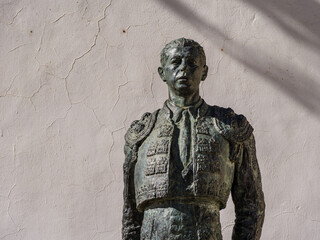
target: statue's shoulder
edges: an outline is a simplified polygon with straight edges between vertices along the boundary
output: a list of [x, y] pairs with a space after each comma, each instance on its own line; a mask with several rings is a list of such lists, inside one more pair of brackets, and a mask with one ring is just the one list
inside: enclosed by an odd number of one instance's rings
[[236, 114], [231, 108], [225, 108], [217, 106], [211, 106], [211, 111], [214, 118], [214, 123], [218, 131], [226, 138], [234, 142], [242, 142], [248, 139], [252, 133], [253, 129], [249, 122], [247, 121], [246, 117], [240, 114]]
[[125, 140], [127, 145], [132, 146], [141, 142], [148, 136], [153, 128], [158, 115], [159, 109], [152, 113], [146, 112], [148, 113], [144, 113], [140, 119], [141, 120], [136, 120], [131, 123], [130, 127], [125, 135]]

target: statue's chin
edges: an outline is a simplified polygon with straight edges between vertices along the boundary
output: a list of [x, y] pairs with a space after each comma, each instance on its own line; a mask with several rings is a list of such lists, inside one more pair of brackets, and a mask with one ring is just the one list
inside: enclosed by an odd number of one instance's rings
[[191, 86], [180, 86], [176, 88], [176, 91], [179, 95], [184, 96], [192, 95], [193, 94], [193, 90], [189, 87]]

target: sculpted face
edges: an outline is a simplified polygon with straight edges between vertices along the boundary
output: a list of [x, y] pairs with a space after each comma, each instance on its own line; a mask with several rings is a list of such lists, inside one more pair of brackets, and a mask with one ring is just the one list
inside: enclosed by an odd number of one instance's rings
[[208, 67], [204, 64], [200, 54], [196, 48], [192, 47], [176, 47], [170, 48], [167, 52], [167, 59], [164, 65], [158, 69], [160, 77], [167, 83], [169, 90], [181, 96], [187, 96], [197, 92], [199, 92], [199, 86], [200, 82], [205, 80], [207, 73]]

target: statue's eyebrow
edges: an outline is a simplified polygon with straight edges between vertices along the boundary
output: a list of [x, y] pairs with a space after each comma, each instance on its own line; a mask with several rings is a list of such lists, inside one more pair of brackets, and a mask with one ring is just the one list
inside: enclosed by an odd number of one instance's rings
[[174, 54], [171, 58], [171, 59], [178, 58], [182, 58], [182, 55], [180, 54]]
[[[178, 58], [182, 58], [182, 55], [183, 54], [176, 54], [172, 56], [171, 59]], [[184, 57], [188, 59], [193, 58], [191, 59], [195, 59], [193, 55], [191, 54], [189, 55], [184, 56], [186, 55], [183, 56]]]
[[186, 58], [189, 59], [197, 59], [192, 55], [187, 55]]
[[172, 62], [178, 60], [180, 61], [182, 59], [180, 55], [175, 55], [177, 56], [174, 56], [168, 59], [169, 62]]

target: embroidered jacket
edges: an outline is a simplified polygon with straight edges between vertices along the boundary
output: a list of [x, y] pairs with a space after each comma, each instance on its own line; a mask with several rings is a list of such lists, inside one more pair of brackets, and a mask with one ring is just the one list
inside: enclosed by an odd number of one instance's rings
[[[235, 114], [231, 108], [227, 109], [215, 106], [209, 106], [202, 99], [202, 103], [193, 114], [195, 120], [191, 122], [192, 126], [190, 158], [192, 162], [186, 167], [179, 168], [176, 160], [178, 157], [176, 132], [177, 128], [172, 111], [168, 108], [166, 102], [163, 108], [152, 113], [145, 113], [140, 120], [133, 122], [125, 137], [126, 142], [125, 146], [124, 181], [124, 205], [122, 234], [124, 240], [140, 240], [140, 232], [144, 209], [151, 203], [179, 199], [191, 202], [215, 204], [221, 209], [225, 208], [227, 200], [231, 192], [233, 201], [235, 205], [236, 218], [233, 233], [233, 240], [249, 239], [256, 240], [260, 238], [264, 215], [265, 204], [262, 190], [260, 173], [256, 157], [254, 137], [252, 133], [253, 129], [244, 116]], [[181, 174], [177, 174], [177, 169], [181, 169]]]

